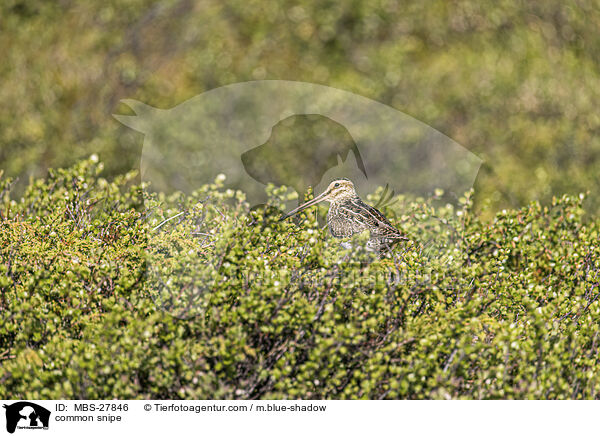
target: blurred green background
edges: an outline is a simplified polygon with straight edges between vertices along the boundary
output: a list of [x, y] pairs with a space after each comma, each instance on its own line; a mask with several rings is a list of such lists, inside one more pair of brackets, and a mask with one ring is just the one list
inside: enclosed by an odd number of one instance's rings
[[600, 1], [346, 1], [268, 1], [112, 0], [79, 2], [72, 0], [3, 0], [0, 4], [0, 136], [0, 169], [26, 183], [30, 176], [43, 176], [47, 168], [67, 165], [96, 152], [105, 163], [109, 176], [137, 167], [144, 136], [116, 122], [112, 113], [130, 114], [120, 99], [133, 98], [166, 109], [209, 89], [236, 82], [260, 79], [284, 79], [318, 83], [351, 91], [389, 105], [437, 129], [485, 160], [476, 183], [476, 200], [489, 200], [494, 208], [520, 205], [535, 198], [546, 202], [554, 195], [591, 190], [590, 209], [600, 210], [600, 199], [596, 193], [600, 178]]

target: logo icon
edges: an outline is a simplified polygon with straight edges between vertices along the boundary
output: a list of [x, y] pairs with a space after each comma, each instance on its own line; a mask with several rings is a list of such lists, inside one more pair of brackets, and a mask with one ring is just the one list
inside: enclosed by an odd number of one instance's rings
[[9, 433], [14, 433], [16, 429], [48, 429], [50, 416], [51, 412], [43, 407], [31, 402], [22, 401], [7, 405], [2, 405], [6, 410], [6, 428]]

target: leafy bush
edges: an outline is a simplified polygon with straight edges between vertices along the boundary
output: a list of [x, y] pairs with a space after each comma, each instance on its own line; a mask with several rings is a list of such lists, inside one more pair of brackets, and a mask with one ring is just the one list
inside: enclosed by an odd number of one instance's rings
[[[279, 222], [277, 209], [290, 194], [285, 188], [269, 187], [270, 207], [250, 211], [242, 192], [224, 189], [220, 179], [188, 196], [148, 194], [131, 173], [108, 182], [101, 175], [101, 166], [94, 157], [66, 170], [51, 171], [46, 180], [33, 180], [20, 200], [9, 200], [10, 179], [0, 179], [0, 397], [55, 398], [517, 398], [599, 398], [598, 352], [600, 311], [598, 221], [583, 222], [583, 196], [557, 198], [547, 207], [535, 202], [521, 209], [503, 211], [487, 222], [472, 212], [470, 195], [465, 196], [460, 207], [438, 205], [432, 200], [400, 198], [384, 212], [415, 241], [398, 247], [393, 254], [371, 261], [353, 259], [319, 226], [316, 209], [307, 211], [298, 222]], [[436, 250], [427, 250], [423, 242], [436, 236]]]

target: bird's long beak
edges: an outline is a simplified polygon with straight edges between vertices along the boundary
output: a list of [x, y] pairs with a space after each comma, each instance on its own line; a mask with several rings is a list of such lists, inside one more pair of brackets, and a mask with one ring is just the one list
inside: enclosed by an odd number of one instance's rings
[[326, 191], [321, 194], [313, 199], [299, 206], [283, 216], [280, 220], [281, 221], [287, 219], [287, 218], [296, 214], [307, 208], [312, 206], [326, 199], [328, 192]]

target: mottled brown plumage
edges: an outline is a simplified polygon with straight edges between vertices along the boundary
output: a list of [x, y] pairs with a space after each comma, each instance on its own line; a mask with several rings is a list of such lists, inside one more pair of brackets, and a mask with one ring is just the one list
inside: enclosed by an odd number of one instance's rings
[[324, 201], [330, 201], [330, 206], [327, 216], [328, 229], [335, 238], [346, 238], [369, 229], [370, 237], [367, 246], [370, 249], [379, 251], [390, 247], [401, 240], [408, 240], [398, 229], [394, 227], [380, 211], [364, 202], [359, 198], [351, 181], [347, 179], [335, 179], [323, 193], [293, 210], [281, 218], [283, 220], [309, 207]]

